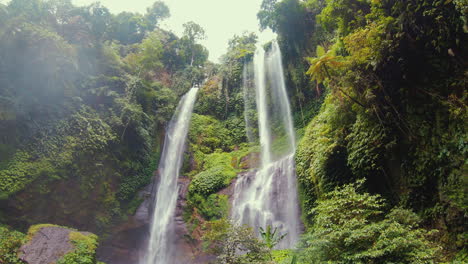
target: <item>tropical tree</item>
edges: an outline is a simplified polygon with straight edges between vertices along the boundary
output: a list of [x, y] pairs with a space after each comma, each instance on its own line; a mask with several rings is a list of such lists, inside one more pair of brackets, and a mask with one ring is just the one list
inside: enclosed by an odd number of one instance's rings
[[117, 40], [122, 44], [132, 44], [140, 42], [144, 37], [147, 30], [147, 21], [141, 14], [128, 12], [120, 12], [117, 16], [113, 17], [110, 28], [110, 34], [111, 38]]
[[277, 233], [277, 229], [275, 226], [274, 230], [271, 225], [268, 225], [265, 231], [261, 226], [259, 229], [261, 237], [265, 243], [265, 244], [270, 250], [274, 248], [287, 234], [283, 234]]
[[165, 19], [170, 17], [170, 11], [166, 4], [164, 2], [160, 1], [155, 1], [151, 7], [147, 8], [147, 12], [145, 16], [148, 21], [151, 30], [152, 30], [157, 26], [159, 22]]
[[319, 84], [323, 83], [327, 80], [329, 80], [329, 84], [331, 85], [332, 89], [336, 89], [360, 106], [365, 107], [363, 104], [343, 90], [340, 86], [335, 80], [333, 76], [337, 75], [330, 73], [346, 65], [342, 56], [337, 56], [333, 50], [328, 50], [326, 53], [325, 50], [322, 46], [318, 45], [316, 53], [318, 57], [310, 57], [306, 59], [310, 62], [310, 66], [306, 74], [311, 75], [311, 80], [316, 82], [316, 89], [318, 94], [320, 95]]
[[385, 200], [378, 195], [359, 192], [365, 181], [360, 179], [357, 183], [349, 184], [339, 188], [327, 194], [323, 200], [319, 201], [313, 211], [315, 215], [314, 224], [310, 232], [304, 236], [300, 245], [300, 259], [305, 263], [411, 263], [433, 263], [436, 259], [440, 248], [429, 240], [434, 231], [428, 231], [418, 227], [420, 220], [418, 216], [409, 210], [401, 208], [394, 208], [386, 215], [383, 210], [387, 206]]
[[184, 30], [184, 34], [183, 38], [184, 38], [189, 41], [188, 42], [189, 46], [191, 50], [191, 55], [190, 66], [193, 66], [195, 53], [196, 53], [196, 47], [197, 41], [202, 40], [206, 38], [205, 31], [200, 25], [192, 21], [191, 21], [184, 24], [183, 23]]
[[272, 225], [268, 225], [265, 230], [261, 227], [259, 228], [260, 234], [261, 237], [266, 246], [269, 250], [270, 260], [272, 260], [271, 250], [288, 234], [283, 234], [277, 233], [277, 228], [272, 229]]
[[[265, 263], [267, 255], [267, 248], [264, 243], [257, 238], [251, 228], [247, 226], [240, 226], [234, 225], [224, 218], [206, 223], [205, 227], [207, 230], [203, 238], [208, 247], [208, 251], [218, 254], [217, 263], [224, 264]], [[239, 252], [243, 252], [245, 254], [239, 254]]]

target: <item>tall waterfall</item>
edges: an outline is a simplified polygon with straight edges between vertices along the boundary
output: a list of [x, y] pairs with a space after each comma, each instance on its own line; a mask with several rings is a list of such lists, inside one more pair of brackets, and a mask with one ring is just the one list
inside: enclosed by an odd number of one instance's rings
[[178, 192], [177, 180], [179, 176], [179, 172], [183, 162], [183, 155], [187, 135], [198, 88], [192, 88], [187, 94], [183, 96], [170, 123], [167, 131], [163, 150], [158, 170], [160, 178], [156, 194], [151, 222], [150, 238], [146, 254], [141, 264], [167, 264], [172, 263], [173, 253], [171, 235], [173, 232], [173, 224]]
[[[270, 51], [266, 54], [262, 47], [258, 47], [254, 56], [253, 71], [259, 130], [259, 137], [261, 149], [261, 166], [255, 174], [246, 174], [237, 180], [234, 191], [232, 218], [239, 224], [246, 224], [252, 226], [256, 231], [260, 227], [264, 228], [269, 225], [277, 227], [280, 233], [287, 235], [279, 245], [280, 248], [292, 248], [297, 241], [300, 231], [300, 226], [294, 158], [295, 148], [295, 137], [289, 101], [287, 95], [281, 58], [281, 54], [278, 44], [274, 42]], [[244, 89], [248, 89], [248, 81], [244, 80]], [[244, 72], [244, 78], [251, 76]]]

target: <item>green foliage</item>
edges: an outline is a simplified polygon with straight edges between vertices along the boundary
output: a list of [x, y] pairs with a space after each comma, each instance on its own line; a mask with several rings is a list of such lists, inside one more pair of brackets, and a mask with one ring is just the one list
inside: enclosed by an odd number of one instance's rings
[[98, 245], [98, 237], [93, 234], [85, 234], [78, 232], [73, 231], [69, 233], [69, 238], [71, 242], [75, 246], [74, 250], [66, 254], [60, 259], [57, 262], [57, 264], [96, 264], [96, 249]]
[[[222, 218], [222, 219], [206, 223], [204, 227], [207, 230], [203, 237], [207, 251], [218, 255], [216, 263], [229, 264], [265, 263], [268, 258], [268, 251], [264, 244], [257, 238], [250, 227], [244, 226], [239, 226], [231, 224], [226, 218]], [[238, 252], [243, 252], [243, 254], [238, 254]]]
[[347, 34], [352, 29], [362, 25], [366, 23], [365, 17], [370, 11], [370, 1], [366, 0], [340, 0], [336, 1], [330, 0], [326, 0], [325, 6], [318, 17], [321, 24], [329, 31], [338, 30], [339, 33], [343, 34]]
[[147, 8], [147, 12], [146, 17], [149, 22], [153, 27], [154, 28], [160, 21], [170, 17], [170, 13], [169, 9], [165, 3], [161, 1], [155, 1], [151, 7]]
[[274, 248], [287, 234], [283, 234], [277, 233], [277, 228], [272, 229], [272, 226], [268, 225], [265, 230], [261, 227], [259, 227], [260, 235], [265, 244], [270, 250]]
[[221, 81], [216, 76], [210, 79], [200, 88], [198, 97], [195, 108], [195, 111], [197, 114], [208, 115], [215, 117], [221, 117], [218, 115], [224, 111], [225, 103], [221, 100], [222, 96]]
[[0, 171], [0, 199], [7, 199], [11, 195], [23, 189], [26, 185], [30, 183], [40, 176], [45, 176], [53, 178], [59, 176], [55, 174], [54, 167], [50, 161], [43, 159], [35, 160], [31, 159], [31, 155], [25, 152], [17, 152], [11, 160], [3, 162], [4, 163]]
[[[460, 2], [415, 0], [407, 1], [363, 1], [359, 0], [321, 1], [311, 0], [304, 3], [310, 15], [317, 23], [307, 31], [311, 34], [306, 55], [310, 64], [308, 73], [313, 82], [322, 83], [332, 94], [325, 101], [319, 114], [309, 125], [298, 148], [297, 159], [297, 169], [306, 224], [311, 224], [311, 210], [318, 198], [332, 187], [357, 177], [367, 177], [368, 189], [385, 195], [393, 203], [398, 203], [412, 208], [421, 215], [426, 224], [444, 223], [438, 239], [446, 244], [451, 252], [459, 251], [464, 243], [463, 235], [466, 228], [461, 227], [463, 216], [466, 212], [466, 200], [461, 199], [465, 184], [463, 179], [466, 169], [466, 123], [463, 119], [466, 114], [465, 67], [457, 61], [467, 59], [461, 42], [466, 42], [466, 16], [461, 11]], [[283, 33], [279, 38], [289, 45], [298, 39]], [[336, 112], [330, 116], [325, 115], [326, 109], [341, 108], [341, 113]], [[278, 2], [272, 10], [278, 12]], [[324, 88], [317, 84], [316, 92]], [[316, 49], [318, 54], [310, 55]], [[342, 114], [342, 119], [334, 119]], [[321, 116], [327, 118], [319, 122]]]
[[345, 143], [345, 137], [343, 127], [352, 122], [353, 118], [352, 114], [345, 108], [335, 103], [334, 96], [328, 95], [324, 103], [320, 112], [306, 128], [305, 134], [299, 143], [296, 155], [296, 170], [301, 192], [300, 196], [302, 205], [305, 224], [311, 224], [311, 210], [314, 206], [315, 200], [323, 195], [328, 191], [332, 190], [335, 185], [340, 183], [349, 181], [352, 177], [349, 169], [347, 165]]
[[74, 139], [70, 138], [66, 139], [70, 141], [69, 144], [73, 145], [78, 151], [91, 152], [103, 150], [110, 142], [116, 139], [116, 137], [110, 126], [105, 121], [100, 118], [98, 114], [90, 109], [83, 108], [81, 111], [71, 116], [66, 128], [68, 133], [74, 135]]
[[285, 249], [281, 250], [271, 250], [270, 253], [274, 262], [274, 263], [289, 264], [297, 264], [297, 261], [295, 256], [293, 255], [292, 250], [288, 249]]
[[229, 151], [231, 146], [234, 142], [231, 136], [231, 132], [218, 120], [212, 117], [195, 114], [192, 115], [190, 130], [188, 135], [192, 148], [196, 151], [198, 150], [206, 154], [214, 152], [217, 149], [221, 149], [225, 151]]
[[198, 40], [202, 40], [206, 37], [204, 29], [199, 25], [196, 23], [192, 21], [188, 22], [183, 25], [184, 29], [184, 36], [186, 36], [190, 41], [194, 43], [195, 42]]
[[204, 79], [204, 65], [208, 56], [207, 50], [199, 44], [192, 43], [158, 27], [158, 23], [169, 16], [169, 9], [159, 0], [148, 8], [146, 14], [125, 12], [115, 15], [99, 3], [78, 7], [68, 0], [48, 1], [31, 1], [15, 0], [0, 6], [0, 62], [0, 117], [0, 198], [11, 207], [1, 209], [6, 221], [23, 225], [44, 221], [83, 223], [87, 230], [105, 232], [122, 217], [122, 212], [131, 211], [135, 206], [135, 194], [143, 186], [148, 184], [155, 166], [164, 127], [171, 118], [179, 97], [194, 83]]
[[5, 264], [18, 264], [23, 263], [18, 257], [18, 252], [20, 247], [25, 241], [25, 235], [20, 232], [12, 230], [4, 226], [0, 226], [0, 263]]
[[348, 154], [348, 164], [356, 177], [365, 177], [373, 173], [382, 171], [384, 168], [383, 161], [389, 158], [388, 152], [390, 154], [395, 144], [395, 139], [392, 140], [391, 133], [387, 132], [381, 124], [373, 122], [371, 118], [358, 115], [355, 123], [346, 139], [348, 142], [347, 146]]
[[234, 116], [239, 117], [243, 115], [244, 106], [243, 79], [243, 70], [253, 58], [253, 55], [255, 51], [255, 45], [257, 42], [257, 35], [251, 32], [246, 32], [240, 36], [235, 35], [229, 40], [227, 53], [221, 57], [222, 64], [219, 67], [219, 75], [212, 78], [217, 82], [218, 87], [212, 87], [213, 90], [217, 88], [217, 98], [211, 97], [210, 104], [218, 106], [214, 110], [207, 113], [217, 118], [224, 120]]
[[385, 216], [382, 210], [385, 206], [384, 200], [378, 195], [373, 195], [359, 192], [358, 189], [362, 187], [363, 181], [359, 181], [355, 184], [346, 185], [327, 194], [323, 200], [319, 201], [313, 212], [315, 214], [314, 225], [310, 232], [304, 236], [300, 248], [300, 259], [306, 263], [416, 263], [432, 263], [436, 260], [439, 247], [430, 242], [429, 237], [435, 231], [428, 231], [424, 229], [418, 228], [419, 218], [412, 212], [406, 209], [394, 208]]
[[204, 29], [198, 24], [192, 21], [183, 24], [184, 30], [184, 35], [182, 40], [184, 41], [190, 50], [190, 66], [200, 65], [199, 64], [198, 62], [194, 64], [195, 60], [195, 55], [203, 53], [204, 48], [196, 43], [197, 41], [205, 39], [206, 37]]
[[228, 196], [226, 195], [215, 194], [211, 194], [207, 196], [195, 193], [189, 195], [188, 201], [190, 207], [196, 208], [197, 211], [205, 220], [210, 221], [216, 220], [228, 216], [229, 210]]
[[213, 167], [201, 172], [194, 176], [189, 188], [190, 192], [204, 195], [208, 195], [214, 193], [223, 188], [229, 185], [232, 179], [236, 177], [236, 172], [229, 166], [218, 165], [220, 166]]
[[146, 9], [146, 14], [142, 15], [138, 13], [122, 12], [111, 18], [109, 22], [108, 28], [106, 28], [109, 37], [116, 40], [125, 45], [133, 44], [141, 42], [145, 35], [154, 30], [160, 22], [170, 16], [170, 12], [167, 6], [161, 1], [157, 1], [151, 6]]
[[311, 76], [311, 80], [315, 81], [319, 84], [324, 82], [324, 80], [331, 77], [330, 73], [334, 69], [343, 66], [343, 63], [339, 61], [342, 60], [342, 57], [334, 55], [334, 51], [330, 50], [326, 52], [322, 46], [317, 46], [317, 57], [309, 58], [308, 59], [311, 66], [307, 72], [307, 74]]
[[160, 71], [163, 66], [162, 62], [161, 62], [163, 50], [163, 45], [159, 34], [156, 30], [147, 36], [138, 47], [137, 51], [128, 55], [125, 59], [129, 66], [135, 73], [139, 75], [141, 71], [146, 71], [144, 72], [153, 71]]

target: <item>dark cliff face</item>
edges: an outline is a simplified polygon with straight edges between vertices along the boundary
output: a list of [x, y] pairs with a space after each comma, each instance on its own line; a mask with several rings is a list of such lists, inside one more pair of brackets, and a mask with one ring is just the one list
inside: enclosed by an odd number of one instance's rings
[[[110, 236], [102, 242], [98, 250], [98, 259], [108, 264], [128, 264], [137, 263], [145, 255], [150, 229], [150, 225], [152, 202], [152, 194], [153, 184], [150, 184], [141, 191], [138, 195], [144, 200], [134, 215], [129, 216], [128, 220], [123, 223], [112, 230]], [[201, 252], [201, 241], [194, 241], [189, 239], [189, 232], [182, 216], [186, 201], [190, 180], [185, 177], [181, 177], [178, 182], [179, 188], [179, 194], [173, 223], [174, 232], [173, 243], [175, 243], [175, 251], [177, 254], [174, 258], [175, 264], [184, 263], [205, 263], [210, 257]]]
[[[76, 228], [99, 232], [98, 224], [95, 220], [98, 212], [106, 212], [108, 209], [98, 202], [104, 193], [102, 191], [104, 184], [102, 183], [96, 184], [88, 195], [85, 198], [79, 187], [79, 182], [75, 180], [48, 183], [39, 181], [32, 184], [30, 188], [19, 193], [12, 198], [0, 205], [3, 211], [9, 212], [7, 220], [7, 223], [20, 229], [26, 230], [29, 225], [44, 222], [67, 226], [72, 226]], [[43, 194], [42, 188], [47, 188], [51, 190]], [[112, 185], [117, 185], [115, 181]]]
[[[117, 264], [121, 264], [138, 263], [140, 256], [143, 256], [146, 246], [146, 241], [149, 237], [150, 223], [150, 213], [152, 202], [152, 196], [151, 192], [153, 188], [153, 183], [152, 183], [139, 192], [138, 196], [144, 200], [133, 215], [128, 217], [128, 220], [111, 230], [111, 235], [101, 243], [98, 249], [98, 259], [106, 263]], [[157, 177], [152, 181], [157, 182]]]

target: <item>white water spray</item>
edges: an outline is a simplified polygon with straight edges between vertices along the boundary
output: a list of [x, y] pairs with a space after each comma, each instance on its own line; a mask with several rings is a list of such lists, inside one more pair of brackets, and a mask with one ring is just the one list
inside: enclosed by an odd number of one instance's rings
[[263, 48], [258, 47], [254, 57], [254, 68], [256, 100], [258, 114], [259, 134], [261, 149], [261, 168], [254, 174], [247, 174], [243, 177], [238, 179], [235, 186], [232, 216], [237, 223], [251, 225], [256, 231], [260, 227], [264, 228], [269, 225], [277, 227], [280, 233], [287, 235], [277, 247], [282, 248], [292, 248], [299, 238], [300, 226], [294, 158], [295, 148], [295, 138], [289, 102], [287, 95], [279, 46], [274, 42], [271, 50], [266, 56]]
[[178, 191], [177, 181], [183, 161], [183, 156], [185, 144], [190, 122], [198, 88], [192, 88], [187, 94], [183, 96], [170, 123], [167, 131], [158, 171], [159, 171], [160, 179], [157, 189], [151, 222], [150, 238], [146, 254], [140, 264], [170, 264], [174, 258], [172, 235], [173, 229], [174, 215], [177, 201]]

